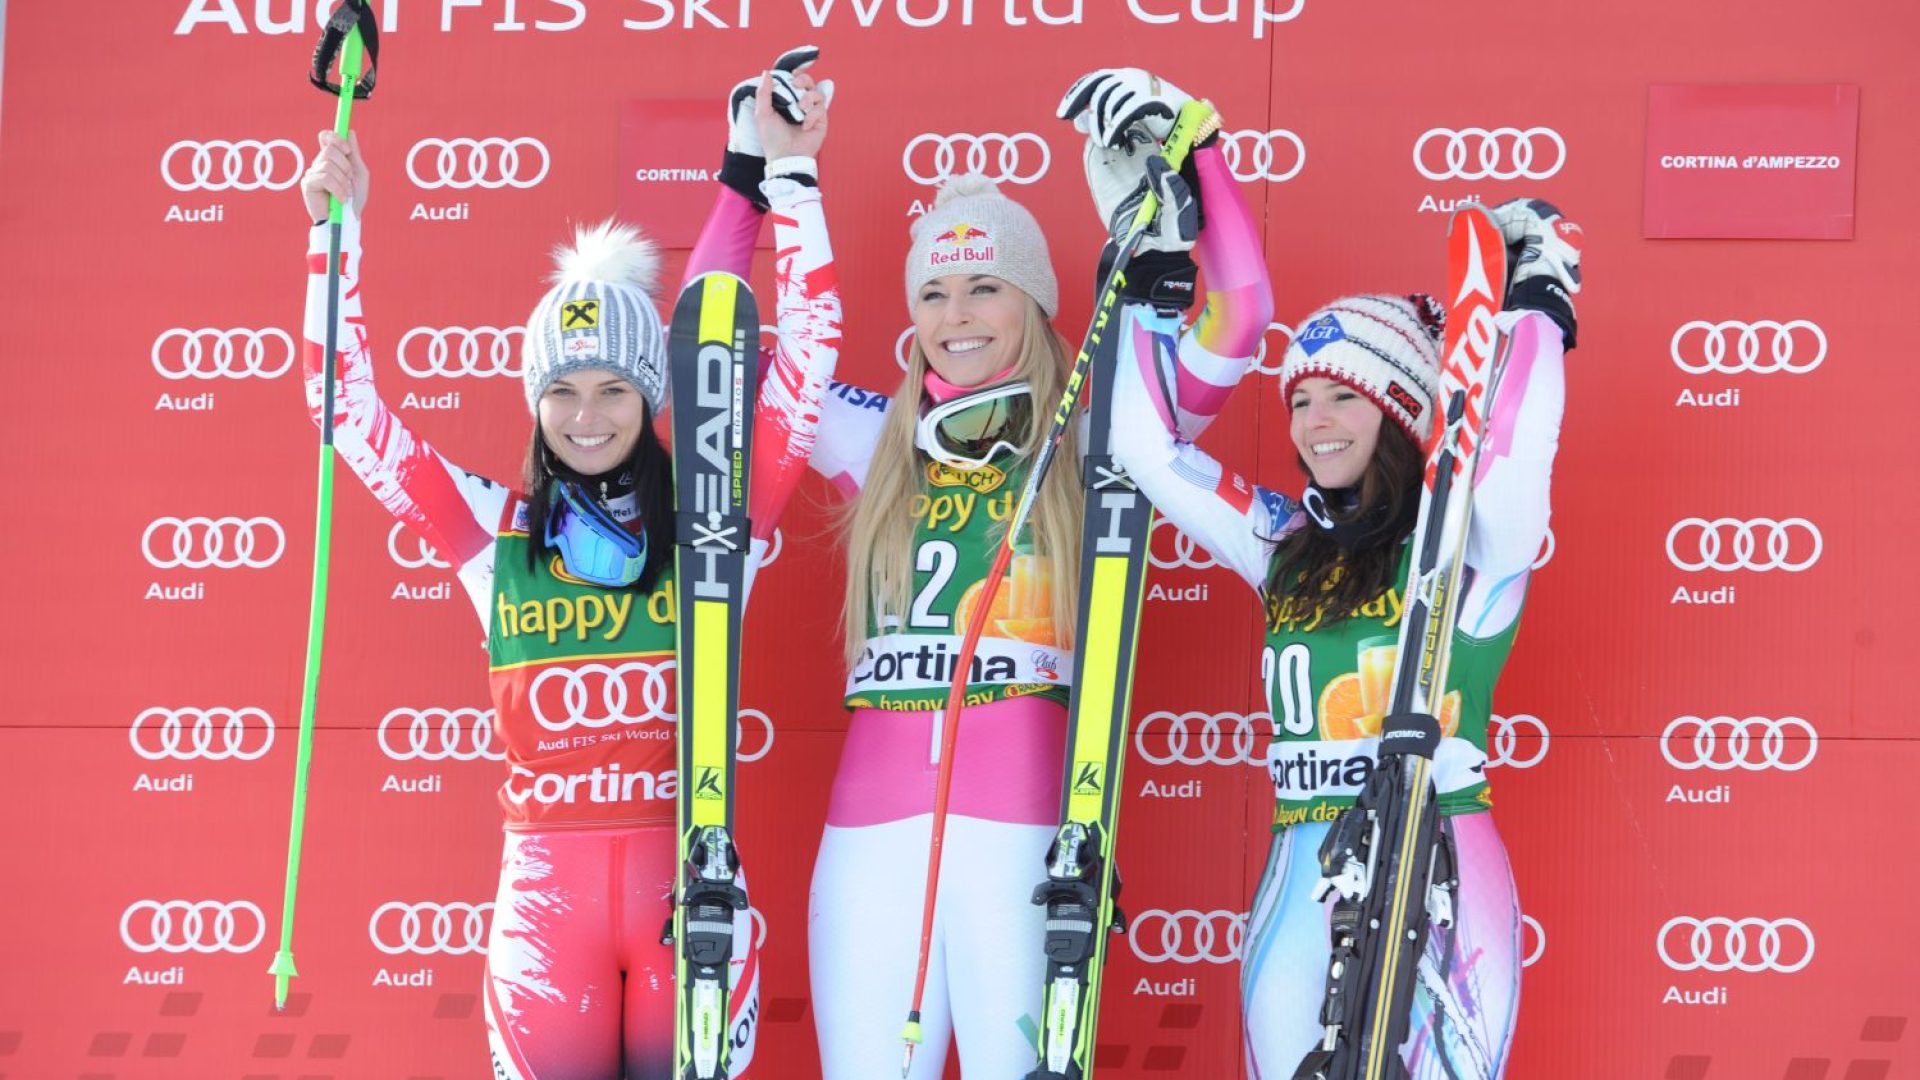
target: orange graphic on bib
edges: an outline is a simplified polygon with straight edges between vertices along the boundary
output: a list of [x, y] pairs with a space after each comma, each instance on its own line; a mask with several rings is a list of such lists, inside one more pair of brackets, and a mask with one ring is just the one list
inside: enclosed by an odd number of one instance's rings
[[[1389, 636], [1364, 639], [1358, 645], [1357, 671], [1342, 674], [1328, 683], [1321, 694], [1318, 710], [1320, 735], [1325, 739], [1336, 740], [1379, 737], [1391, 695], [1392, 679], [1398, 653], [1397, 638]], [[1458, 731], [1461, 706], [1461, 693], [1455, 689], [1443, 695], [1438, 716], [1443, 737], [1451, 737]]]
[[[1012, 558], [1008, 576], [996, 592], [987, 619], [984, 634], [1046, 645], [1055, 645], [1056, 638], [1051, 606], [1052, 575], [1050, 564], [1034, 555], [1022, 554]], [[986, 583], [983, 579], [969, 587], [957, 604], [955, 614], [956, 629], [963, 631], [969, 625]]]

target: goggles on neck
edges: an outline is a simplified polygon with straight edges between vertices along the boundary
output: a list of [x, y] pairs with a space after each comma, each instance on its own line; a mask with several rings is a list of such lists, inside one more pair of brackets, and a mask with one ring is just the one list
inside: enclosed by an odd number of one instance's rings
[[553, 498], [545, 529], [545, 542], [559, 552], [568, 572], [584, 581], [606, 587], [628, 586], [639, 580], [646, 562], [647, 546], [644, 530], [636, 534], [627, 530], [580, 482], [556, 478], [553, 483]]
[[1018, 453], [1032, 430], [1033, 408], [1031, 389], [1024, 381], [998, 383], [924, 408], [916, 430], [916, 444], [944, 465], [957, 469], [968, 470], [984, 467], [1003, 452]]

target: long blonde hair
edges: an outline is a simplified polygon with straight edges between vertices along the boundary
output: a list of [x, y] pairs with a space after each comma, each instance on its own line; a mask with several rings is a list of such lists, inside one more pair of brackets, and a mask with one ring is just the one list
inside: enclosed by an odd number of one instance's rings
[[[928, 363], [916, 333], [909, 348], [906, 375], [888, 407], [860, 494], [843, 514], [847, 556], [847, 585], [841, 620], [849, 669], [859, 661], [876, 598], [882, 611], [905, 618], [912, 602], [914, 517], [906, 511], [921, 488], [928, 456], [914, 445]], [[1070, 424], [1027, 523], [1033, 552], [1050, 563], [1052, 612], [1059, 646], [1071, 649], [1079, 583], [1080, 530], [1083, 513], [1077, 425]], [[1022, 348], [1010, 379], [1027, 381], [1031, 389], [1033, 421], [1019, 455], [1030, 462], [1046, 438], [1071, 366], [1066, 347], [1036, 302], [1026, 298]], [[1000, 523], [992, 535], [997, 543], [1007, 523]], [[1010, 488], [1017, 499], [1022, 488]]]

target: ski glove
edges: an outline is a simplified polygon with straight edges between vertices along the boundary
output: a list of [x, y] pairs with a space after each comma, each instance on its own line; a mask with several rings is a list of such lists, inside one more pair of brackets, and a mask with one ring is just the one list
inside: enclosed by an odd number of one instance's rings
[[[759, 188], [766, 169], [765, 150], [761, 143], [755, 120], [756, 91], [762, 77], [756, 75], [737, 82], [730, 91], [727, 102], [728, 138], [719, 179], [763, 212], [769, 205]], [[818, 59], [820, 48], [809, 45], [787, 50], [778, 57], [771, 71], [773, 108], [790, 123], [797, 125], [806, 120], [799, 104], [803, 94], [794, 83], [794, 77]], [[832, 80], [826, 80], [817, 87], [830, 104], [833, 91]]]
[[1509, 248], [1512, 269], [1507, 308], [1540, 310], [1561, 327], [1566, 349], [1575, 348], [1577, 323], [1572, 296], [1581, 289], [1580, 248], [1583, 230], [1552, 204], [1540, 199], [1522, 198], [1504, 203], [1490, 211]]
[[1150, 190], [1158, 197], [1159, 207], [1148, 223], [1142, 241], [1127, 265], [1120, 295], [1128, 300], [1149, 302], [1162, 309], [1187, 309], [1195, 298], [1197, 271], [1190, 252], [1199, 235], [1199, 209], [1189, 182], [1158, 153], [1145, 156], [1144, 175], [1133, 191], [1115, 208], [1109, 220], [1110, 238], [1103, 252], [1095, 288], [1104, 282], [1121, 241]]
[[[1069, 88], [1056, 113], [1087, 135], [1082, 159], [1091, 194], [1102, 223], [1111, 226], [1122, 203], [1134, 195], [1146, 180], [1146, 162], [1160, 150], [1179, 112], [1190, 96], [1139, 68], [1102, 69], [1081, 77]], [[1185, 250], [1152, 232], [1142, 241], [1142, 251]], [[1198, 186], [1191, 153], [1182, 169], [1191, 198], [1197, 199]]]

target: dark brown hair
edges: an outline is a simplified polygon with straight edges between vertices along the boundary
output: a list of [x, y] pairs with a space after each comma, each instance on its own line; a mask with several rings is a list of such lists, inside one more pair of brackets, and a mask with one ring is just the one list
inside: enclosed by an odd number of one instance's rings
[[[661, 571], [672, 557], [675, 538], [672, 457], [660, 440], [654, 426], [653, 410], [648, 406], [644, 408], [641, 431], [625, 468], [631, 474], [638, 516], [646, 538], [646, 559], [640, 577], [629, 589], [644, 593], [653, 591]], [[545, 528], [551, 505], [552, 483], [556, 476], [591, 482], [596, 478], [581, 477], [565, 466], [547, 446], [536, 415], [523, 470], [528, 502], [529, 543], [527, 548], [529, 569], [534, 571], [550, 552], [545, 540]]]
[[[1366, 548], [1345, 552], [1326, 531], [1310, 523], [1283, 538], [1276, 547], [1265, 589], [1269, 601], [1304, 610], [1324, 609], [1323, 623], [1338, 622], [1394, 585], [1405, 533], [1398, 530]], [[1337, 522], [1396, 516], [1422, 481], [1423, 457], [1417, 444], [1398, 424], [1388, 420], [1380, 424], [1380, 433], [1373, 455], [1357, 483], [1358, 501], [1350, 510], [1328, 509]], [[1312, 478], [1303, 457], [1299, 467]]]

